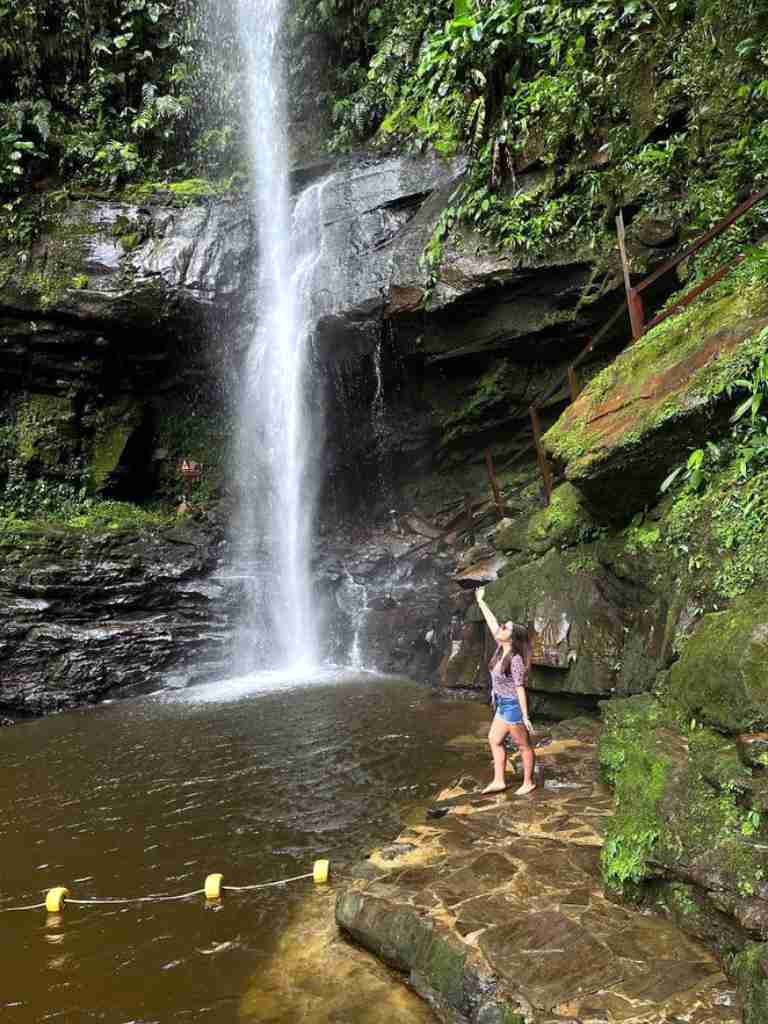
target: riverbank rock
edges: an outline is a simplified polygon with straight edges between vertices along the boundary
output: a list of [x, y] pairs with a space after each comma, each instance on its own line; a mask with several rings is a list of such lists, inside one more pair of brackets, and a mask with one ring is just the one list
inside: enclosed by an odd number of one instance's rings
[[[684, 930], [713, 945], [725, 959], [741, 955], [747, 941], [768, 939], [768, 863], [765, 819], [766, 781], [763, 768], [751, 769], [742, 763], [735, 741], [694, 723], [682, 728], [672, 706], [664, 704], [649, 695], [611, 702], [603, 706], [604, 730], [600, 743], [600, 759], [605, 776], [616, 789], [616, 813], [609, 825], [602, 865], [607, 888], [665, 907]], [[764, 1018], [747, 1014], [746, 1024], [756, 1024]]]
[[[404, 831], [386, 858], [375, 856], [337, 896], [337, 923], [355, 941], [407, 975], [412, 986], [431, 1002], [441, 1020], [538, 1024], [598, 1020], [607, 1024], [666, 1024], [673, 1020], [737, 1024], [741, 1019], [737, 996], [712, 955], [669, 922], [620, 907], [604, 897], [600, 885], [600, 850], [613, 803], [609, 792], [599, 781], [595, 746], [597, 726], [587, 720], [562, 724], [540, 741], [539, 758], [545, 784], [526, 799], [507, 794], [478, 799], [475, 779], [465, 778], [442, 794], [447, 811], [440, 819]], [[486, 755], [468, 750], [461, 764], [486, 773]]]
[[39, 713], [96, 701], [134, 687], [152, 686], [176, 673], [181, 680], [205, 669], [206, 660], [215, 664], [227, 635], [226, 590], [209, 577], [216, 562], [218, 538], [189, 523], [137, 530], [29, 529], [17, 533], [7, 528], [0, 533], [3, 560], [0, 574], [0, 708], [26, 713]]

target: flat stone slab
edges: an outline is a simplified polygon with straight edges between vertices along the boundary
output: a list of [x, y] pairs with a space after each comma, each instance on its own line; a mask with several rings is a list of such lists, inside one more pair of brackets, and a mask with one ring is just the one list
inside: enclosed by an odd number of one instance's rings
[[[408, 828], [394, 843], [370, 856], [364, 875], [338, 894], [336, 910], [338, 924], [361, 945], [408, 975], [411, 985], [429, 1001], [443, 1021], [502, 1024], [740, 1024], [742, 1017], [738, 996], [712, 954], [666, 920], [612, 903], [604, 897], [600, 882], [600, 855], [604, 825], [614, 808], [611, 792], [599, 781], [596, 753], [597, 725], [580, 719], [578, 726], [566, 722], [538, 740], [539, 786], [529, 797], [515, 797], [513, 787], [492, 799], [478, 798], [479, 778], [465, 776], [437, 796], [445, 816]], [[466, 742], [451, 748], [481, 770], [486, 755]]]

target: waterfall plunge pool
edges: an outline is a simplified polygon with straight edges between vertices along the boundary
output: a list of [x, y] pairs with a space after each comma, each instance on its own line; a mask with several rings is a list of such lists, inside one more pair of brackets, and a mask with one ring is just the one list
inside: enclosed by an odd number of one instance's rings
[[[488, 718], [482, 705], [444, 702], [412, 682], [376, 676], [325, 672], [303, 678], [267, 673], [156, 694], [28, 722], [2, 732], [4, 770], [0, 776], [0, 834], [3, 852], [0, 908], [38, 902], [47, 887], [66, 884], [77, 898], [185, 892], [201, 887], [206, 873], [222, 871], [225, 885], [261, 882], [305, 873], [318, 857], [328, 857], [337, 871], [395, 835], [409, 808], [424, 802], [456, 775], [455, 756], [445, 742]], [[229, 893], [218, 910], [206, 909], [202, 896], [181, 902], [92, 907], [67, 906], [63, 914], [49, 922], [44, 911], [0, 914], [0, 936], [4, 957], [0, 1010], [4, 1024], [204, 1022], [329, 1020], [336, 1012], [334, 991], [355, 992], [365, 1011], [344, 1010], [356, 1024], [394, 1017], [405, 1024], [430, 1020], [428, 1009], [402, 987], [356, 962], [321, 963], [312, 980], [293, 963], [296, 950], [318, 944], [332, 912], [333, 893], [313, 890], [311, 881], [291, 885], [247, 894]]]

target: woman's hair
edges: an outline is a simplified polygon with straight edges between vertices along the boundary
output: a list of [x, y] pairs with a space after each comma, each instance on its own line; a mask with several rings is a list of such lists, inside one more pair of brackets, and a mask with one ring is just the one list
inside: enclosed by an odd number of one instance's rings
[[[503, 624], [511, 626], [511, 634], [510, 638], [511, 648], [501, 663], [500, 669], [503, 675], [510, 675], [512, 658], [516, 655], [520, 656], [523, 662], [526, 674], [530, 670], [532, 659], [532, 642], [533, 630], [530, 625], [523, 625], [516, 623], [510, 622]], [[497, 665], [502, 657], [502, 649], [499, 644], [489, 663], [489, 669], [493, 670]]]

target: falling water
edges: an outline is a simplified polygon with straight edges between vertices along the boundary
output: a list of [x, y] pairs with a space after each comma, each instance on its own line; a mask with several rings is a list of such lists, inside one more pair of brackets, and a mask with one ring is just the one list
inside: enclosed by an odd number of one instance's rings
[[237, 653], [238, 668], [243, 672], [266, 664], [311, 666], [317, 662], [317, 636], [310, 582], [310, 528], [316, 491], [313, 468], [319, 428], [312, 410], [309, 338], [312, 324], [311, 293], [314, 272], [321, 248], [320, 215], [322, 184], [309, 187], [294, 204], [290, 199], [288, 168], [287, 112], [280, 42], [286, 0], [237, 0], [239, 32], [246, 68], [247, 100], [243, 105], [247, 120], [254, 220], [258, 226], [259, 268], [255, 289], [258, 323], [248, 350], [241, 393], [235, 472], [240, 497], [235, 538], [241, 566], [248, 568], [249, 581]]

